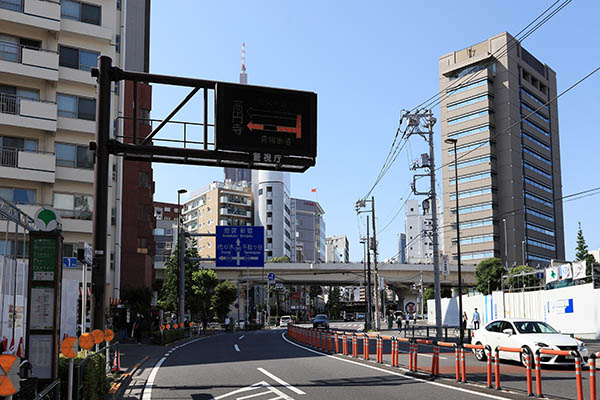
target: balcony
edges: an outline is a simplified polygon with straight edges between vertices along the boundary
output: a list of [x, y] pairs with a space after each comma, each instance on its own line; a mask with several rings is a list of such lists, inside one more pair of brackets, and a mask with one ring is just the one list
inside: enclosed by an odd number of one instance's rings
[[65, 180], [69, 181], [89, 183], [93, 183], [94, 179], [94, 169], [89, 169], [79, 168], [60, 166], [56, 166], [56, 180]]
[[81, 83], [91, 85], [96, 85], [96, 78], [91, 77], [91, 73], [89, 70], [81, 69], [77, 69], [68, 67], [60, 66], [58, 74], [61, 81], [66, 81], [76, 83]]
[[234, 204], [238, 205], [251, 206], [251, 202], [249, 198], [238, 197], [222, 196], [220, 198], [220, 202], [223, 203]]
[[54, 153], [39, 152], [33, 151], [26, 151], [22, 149], [2, 148], [0, 151], [0, 177], [3, 178], [24, 180], [38, 182], [55, 183], [55, 157]]
[[96, 120], [91, 120], [59, 116], [57, 120], [57, 128], [61, 130], [71, 131], [76, 132], [81, 132], [88, 133], [94, 135], [96, 132]]
[[252, 216], [250, 211], [237, 209], [233, 209], [221, 208], [220, 211], [220, 215], [227, 216], [237, 217], [242, 218], [251, 218]]
[[68, 18], [62, 18], [60, 25], [61, 31], [69, 32], [95, 39], [103, 39], [107, 41], [110, 41], [112, 37], [112, 30], [105, 27], [89, 23], [80, 22], [80, 21]]
[[0, 70], [6, 73], [19, 76], [23, 76], [52, 81], [58, 81], [58, 53], [53, 51], [40, 49], [38, 48], [19, 45], [11, 42], [0, 41]]
[[0, 93], [0, 124], [12, 126], [50, 131], [56, 131], [57, 107], [56, 103], [26, 98], [19, 97], [15, 95]]
[[4, 24], [24, 25], [28, 27], [44, 31], [59, 32], [61, 28], [60, 13], [60, 1], [34, 0], [0, 0], [0, 20]]

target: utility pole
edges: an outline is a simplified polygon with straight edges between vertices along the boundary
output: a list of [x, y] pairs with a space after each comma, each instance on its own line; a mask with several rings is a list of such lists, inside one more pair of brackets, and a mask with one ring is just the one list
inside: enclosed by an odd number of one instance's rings
[[367, 291], [368, 315], [366, 319], [366, 332], [372, 328], [372, 293], [371, 274], [370, 251], [370, 247], [369, 224], [369, 216], [367, 216]]
[[[374, 196], [370, 200], [360, 199], [355, 203], [355, 210], [357, 214], [368, 212], [372, 213], [373, 225], [373, 244], [371, 241], [369, 234], [369, 216], [367, 216], [367, 268], [368, 282], [369, 320], [367, 330], [371, 328], [372, 314], [373, 307], [372, 300], [372, 293], [370, 259], [370, 250], [374, 250], [374, 263], [376, 275], [375, 289], [376, 293], [375, 293], [377, 304], [375, 304], [376, 318], [375, 325], [376, 329], [379, 329], [380, 322], [379, 321], [379, 296], [377, 292], [377, 282], [378, 278], [377, 273], [377, 250], [375, 226]], [[372, 210], [361, 210], [365, 208], [367, 202], [372, 202]]]
[[375, 313], [376, 317], [375, 324], [375, 329], [378, 330], [380, 329], [380, 322], [381, 318], [380, 311], [381, 304], [380, 303], [380, 298], [383, 298], [380, 296], [379, 279], [377, 264], [377, 248], [376, 231], [375, 208], [375, 203], [374, 196], [371, 196], [371, 203], [373, 235], [373, 259], [375, 274], [375, 298], [376, 304]]
[[[434, 154], [433, 128], [436, 122], [436, 120], [431, 110], [417, 110], [413, 113], [405, 112], [401, 118], [407, 120], [407, 128], [405, 134], [406, 139], [415, 134], [417, 134], [427, 141], [429, 146], [429, 154], [422, 154], [420, 163], [416, 162], [413, 169], [422, 168], [428, 169], [428, 173], [424, 174], [417, 174], [413, 177], [412, 190], [415, 195], [428, 195], [431, 205], [432, 222], [431, 237], [433, 248], [433, 263], [435, 302], [436, 332], [436, 336], [438, 340], [442, 337], [441, 301], [440, 290], [440, 279], [438, 235], [437, 208], [436, 184]], [[416, 187], [416, 180], [421, 177], [430, 177], [430, 190], [426, 192], [419, 192]], [[422, 125], [426, 130], [420, 130]]]

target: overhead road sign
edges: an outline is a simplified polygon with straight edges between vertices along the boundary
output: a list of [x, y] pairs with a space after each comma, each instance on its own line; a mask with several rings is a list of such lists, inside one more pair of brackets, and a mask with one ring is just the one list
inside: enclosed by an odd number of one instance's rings
[[317, 148], [317, 95], [312, 92], [299, 91], [219, 82], [216, 87], [216, 148], [220, 150], [243, 151], [252, 151], [256, 162], [276, 163], [284, 155], [316, 158]]
[[216, 267], [264, 267], [264, 227], [260, 226], [216, 226]]
[[267, 277], [268, 278], [268, 282], [270, 283], [274, 283], [275, 282], [275, 278], [276, 278], [274, 273], [272, 272], [270, 272]]

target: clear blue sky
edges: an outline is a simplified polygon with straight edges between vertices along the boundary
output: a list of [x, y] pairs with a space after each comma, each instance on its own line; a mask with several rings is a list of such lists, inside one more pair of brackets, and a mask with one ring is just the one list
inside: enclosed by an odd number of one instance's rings
[[[318, 164], [303, 174], [292, 174], [291, 192], [293, 197], [314, 198], [311, 188], [318, 188], [318, 199], [326, 213], [327, 235], [348, 235], [351, 259], [360, 261], [362, 253], [358, 232], [365, 234], [365, 219], [358, 220], [354, 210], [354, 202], [366, 193], [377, 176], [397, 128], [401, 109], [411, 109], [438, 91], [438, 56], [460, 49], [504, 31], [515, 35], [553, 2], [549, 1], [390, 1], [374, 2], [352, 1], [176, 1], [153, 0], [152, 4], [150, 72], [233, 82], [239, 81], [241, 44], [246, 41], [247, 65], [250, 84], [314, 91], [318, 94]], [[557, 72], [558, 88], [561, 92], [600, 64], [597, 39], [600, 35], [600, 3], [593, 0], [575, 0], [522, 43], [530, 52]], [[559, 100], [560, 139], [562, 162], [563, 195], [569, 194], [600, 185], [599, 164], [600, 137], [595, 116], [599, 109], [600, 72]], [[411, 175], [408, 162], [425, 150], [422, 141], [415, 136], [375, 191], [378, 230], [387, 225], [408, 192]], [[224, 179], [221, 168], [153, 164], [157, 201], [176, 202], [178, 188], [197, 189], [211, 181]], [[582, 222], [585, 237], [591, 250], [600, 248], [600, 194], [564, 203], [564, 215], [567, 258], [573, 258], [578, 220]], [[154, 86], [152, 118], [162, 119], [183, 97], [184, 91]], [[403, 210], [387, 229], [379, 233], [380, 260], [397, 254], [397, 234], [405, 230]], [[193, 120], [199, 118], [192, 104], [179, 113], [176, 119]], [[438, 123], [436, 145], [440, 145]]]

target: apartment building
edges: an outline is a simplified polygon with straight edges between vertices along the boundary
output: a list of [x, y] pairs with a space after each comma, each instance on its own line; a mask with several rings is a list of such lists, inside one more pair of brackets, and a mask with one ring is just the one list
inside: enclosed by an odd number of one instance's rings
[[[431, 264], [433, 261], [432, 222], [432, 214], [428, 199], [423, 202], [426, 206], [424, 210], [417, 200], [409, 200], [406, 202], [405, 221], [405, 240], [404, 249], [406, 262], [414, 264]], [[438, 223], [438, 240], [440, 253], [443, 252], [444, 246], [443, 239], [444, 225], [443, 216], [440, 211], [439, 200], [438, 198], [438, 213], [437, 217]], [[400, 255], [403, 255], [401, 250]]]
[[349, 243], [347, 238], [344, 234], [344, 236], [336, 236], [326, 237], [326, 263], [349, 263]]
[[153, 232], [155, 247], [153, 262], [154, 267], [155, 283], [156, 290], [160, 292], [165, 275], [166, 263], [171, 255], [173, 249], [177, 240], [177, 219], [179, 215], [179, 208], [177, 204], [158, 202], [154, 202], [154, 213], [156, 220], [156, 226]]
[[[234, 182], [230, 181], [222, 182], [215, 181], [203, 188], [190, 194], [183, 205], [182, 212], [183, 224], [185, 231], [196, 233], [216, 233], [216, 225], [227, 226], [253, 226], [253, 195], [250, 187], [243, 182]], [[199, 237], [194, 239], [201, 258], [215, 258], [215, 237]]]
[[[456, 211], [460, 217], [461, 257], [463, 262], [476, 262], [489, 257], [500, 257], [507, 266], [526, 263], [532, 266], [545, 265], [552, 259], [564, 259], [564, 240], [559, 135], [557, 102], [551, 101], [557, 95], [556, 73], [524, 48], [506, 32], [464, 49], [447, 54], [439, 58], [440, 87], [442, 94], [440, 106], [441, 116], [444, 210], [448, 227], [444, 247], [456, 260]], [[448, 138], [456, 140], [458, 163], [458, 195], [455, 189], [454, 146], [444, 143]], [[458, 211], [455, 204], [457, 194], [459, 201]]]
[[[88, 150], [89, 142], [95, 140], [96, 126], [96, 80], [90, 73], [100, 55], [111, 56], [114, 65], [124, 67], [126, 47], [124, 37], [133, 39], [140, 29], [148, 38], [149, 0], [111, 0], [82, 2], [69, 0], [59, 2], [38, 0], [2, 0], [0, 6], [0, 195], [16, 204], [29, 215], [33, 215], [40, 205], [53, 206], [61, 216], [64, 239], [64, 257], [75, 256], [79, 242], [92, 243], [92, 217], [94, 209], [94, 171], [93, 154]], [[112, 178], [109, 182], [109, 201], [114, 202], [111, 206], [111, 219], [107, 237], [107, 248], [112, 251], [106, 258], [106, 277], [107, 303], [111, 297], [119, 298], [121, 253], [121, 194], [122, 162], [111, 156]], [[117, 118], [123, 105], [123, 85], [116, 85], [113, 91], [111, 118], [115, 123], [114, 135], [122, 131]], [[81, 280], [81, 265], [76, 268], [64, 269], [63, 278]], [[147, 66], [143, 47], [136, 49], [127, 58], [131, 60], [141, 57]]]

